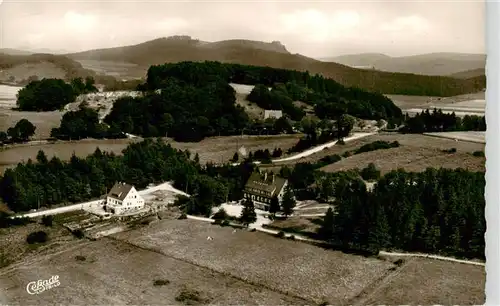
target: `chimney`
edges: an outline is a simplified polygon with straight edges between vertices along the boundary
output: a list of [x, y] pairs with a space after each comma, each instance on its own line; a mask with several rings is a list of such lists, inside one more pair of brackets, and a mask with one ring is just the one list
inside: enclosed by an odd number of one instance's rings
[[266, 171], [264, 174], [264, 181], [267, 182], [267, 178], [268, 174]]

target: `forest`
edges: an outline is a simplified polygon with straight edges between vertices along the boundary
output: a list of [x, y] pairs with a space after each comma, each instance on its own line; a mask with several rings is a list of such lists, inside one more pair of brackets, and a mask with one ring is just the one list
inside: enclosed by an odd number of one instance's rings
[[325, 216], [320, 234], [323, 239], [345, 248], [377, 251], [381, 249], [390, 249], [414, 252], [435, 253], [471, 258], [485, 258], [484, 251], [485, 244], [484, 235], [486, 228], [484, 212], [485, 205], [484, 194], [485, 181], [483, 172], [469, 172], [462, 169], [430, 169], [420, 173], [413, 173], [397, 170], [388, 173], [378, 180], [373, 192], [368, 192], [363, 181], [354, 176], [349, 179], [337, 180], [333, 190], [337, 214], [335, 215], [331, 211]]
[[457, 116], [454, 112], [450, 114], [443, 113], [441, 109], [434, 109], [432, 112], [428, 109], [417, 114], [413, 117], [408, 117], [405, 122], [405, 125], [400, 130], [406, 133], [444, 132], [455, 131], [486, 131], [486, 125], [485, 116], [470, 115], [466, 115], [462, 118]]
[[[247, 98], [265, 109], [281, 109], [291, 120], [300, 121], [306, 112], [292, 104], [294, 100], [303, 98], [305, 102], [316, 106], [316, 112], [326, 119], [338, 119], [343, 115], [353, 114], [368, 119], [381, 119], [402, 120], [402, 112], [391, 100], [382, 95], [354, 88], [346, 88], [338, 83], [317, 75], [311, 77], [308, 73], [265, 67], [258, 67], [212, 62], [197, 63], [193, 62], [182, 62], [149, 67], [146, 83], [139, 85], [137, 89], [144, 91], [145, 96], [134, 98], [128, 97], [117, 100], [111, 112], [104, 120], [107, 124], [117, 126], [124, 132], [147, 137], [169, 136], [178, 141], [198, 141], [206, 137], [232, 135], [243, 133], [250, 134], [273, 133], [290, 130], [287, 126], [278, 128], [264, 129], [262, 122], [252, 121], [240, 106], [235, 105], [235, 93], [229, 82], [257, 85]], [[266, 86], [274, 87], [270, 92]]]
[[250, 85], [258, 85], [275, 88], [280, 92], [285, 93], [293, 100], [299, 100], [312, 105], [320, 104], [333, 105], [327, 114], [337, 118], [337, 111], [343, 111], [353, 115], [368, 119], [379, 119], [398, 118], [402, 117], [402, 112], [390, 99], [381, 94], [353, 87], [346, 87], [332, 80], [318, 75], [311, 75], [307, 72], [302, 72], [291, 70], [235, 64], [230, 64], [206, 61], [202, 63], [194, 62], [185, 62], [152, 66], [148, 69], [146, 88], [153, 90], [162, 88], [169, 78], [175, 78], [184, 82], [198, 86], [218, 80], [222, 80], [226, 82]]

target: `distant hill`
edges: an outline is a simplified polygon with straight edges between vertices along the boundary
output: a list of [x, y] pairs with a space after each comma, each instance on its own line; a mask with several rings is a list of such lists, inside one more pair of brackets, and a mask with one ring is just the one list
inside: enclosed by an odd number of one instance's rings
[[78, 77], [84, 78], [88, 76], [94, 77], [97, 81], [107, 83], [115, 80], [110, 77], [98, 77], [94, 71], [83, 68], [81, 64], [65, 56], [49, 54], [12, 55], [0, 53], [0, 82], [12, 84], [23, 85], [35, 78], [39, 79], [46, 78], [58, 78], [68, 80]]
[[13, 55], [29, 55], [33, 53], [29, 51], [15, 49], [9, 48], [0, 48], [0, 54]]
[[[425, 76], [358, 69], [332, 62], [324, 62], [298, 54], [291, 54], [278, 42], [269, 43], [245, 40], [229, 40], [217, 42], [205, 42], [186, 36], [175, 36], [166, 38], [160, 38], [135, 45], [113, 48], [91, 50], [83, 52], [69, 54], [65, 55], [77, 61], [102, 61], [128, 63], [136, 65], [135, 70], [142, 69], [144, 76], [148, 67], [152, 65], [185, 61], [217, 61], [225, 63], [231, 63], [287, 69], [302, 71], [308, 71], [313, 74], [319, 74], [332, 79], [346, 86], [355, 86], [373, 91], [389, 94], [424, 95], [433, 96], [449, 96], [480, 91], [486, 84], [478, 84], [477, 80], [456, 79], [448, 77]], [[468, 69], [461, 69], [457, 71], [463, 71]]]
[[393, 57], [382, 54], [367, 53], [361, 54], [345, 55], [323, 59], [323, 61], [339, 63], [353, 67], [364, 66], [370, 66], [377, 70], [390, 72], [409, 73], [424, 75], [440, 75], [444, 76], [485, 67], [486, 61], [486, 55], [482, 54], [446, 53], [434, 53], [410, 56], [398, 57]]
[[477, 69], [469, 70], [456, 73], [450, 75], [451, 77], [458, 78], [467, 79], [480, 76], [484, 76], [485, 74], [485, 68], [479, 68]]

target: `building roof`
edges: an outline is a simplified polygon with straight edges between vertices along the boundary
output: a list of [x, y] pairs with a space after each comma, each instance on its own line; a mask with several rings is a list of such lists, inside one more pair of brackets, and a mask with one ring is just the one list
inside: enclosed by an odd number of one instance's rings
[[122, 201], [123, 201], [133, 187], [132, 185], [121, 182], [117, 182], [112, 188], [108, 194], [109, 197]]
[[255, 189], [269, 193], [271, 193], [271, 196], [277, 195], [283, 188], [287, 180], [272, 173], [267, 173], [267, 181], [266, 178], [266, 174], [264, 173], [262, 174], [258, 172], [252, 173], [245, 186], [245, 187], [249, 193], [256, 193], [248, 189]]

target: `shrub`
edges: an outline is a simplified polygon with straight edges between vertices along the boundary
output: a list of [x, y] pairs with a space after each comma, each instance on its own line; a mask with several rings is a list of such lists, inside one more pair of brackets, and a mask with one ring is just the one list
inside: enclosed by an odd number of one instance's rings
[[277, 233], [276, 236], [276, 237], [280, 238], [284, 238], [285, 237], [285, 233], [282, 231], [281, 231]]
[[473, 156], [478, 157], [484, 157], [485, 155], [484, 151], [474, 151], [473, 154]]
[[175, 299], [177, 302], [181, 302], [188, 305], [199, 304], [205, 304], [209, 302], [209, 301], [201, 297], [199, 292], [195, 290], [184, 288], [179, 293], [176, 297]]
[[445, 153], [450, 153], [450, 154], [458, 152], [457, 151], [457, 150], [456, 148], [452, 148], [447, 150], [441, 150]]
[[170, 284], [170, 281], [165, 279], [158, 279], [160, 280], [155, 280], [153, 284], [155, 286], [162, 286]]
[[400, 146], [399, 142], [395, 141], [391, 143], [384, 141], [379, 140], [368, 144], [366, 144], [354, 151], [354, 154], [358, 154], [382, 149], [387, 149], [391, 148], [398, 147]]
[[293, 235], [290, 236], [286, 238], [290, 240], [295, 240], [295, 236]]
[[221, 226], [229, 226], [230, 224], [229, 220], [224, 220], [221, 222]]
[[343, 139], [339, 139], [341, 140], [338, 140], [336, 144], [341, 145], [345, 145], [345, 140]]
[[362, 169], [360, 174], [364, 180], [375, 180], [379, 178], [380, 178], [380, 170], [378, 170], [374, 164], [375, 163], [370, 163], [366, 168]]
[[42, 217], [42, 224], [46, 226], [51, 227], [53, 224], [53, 216], [51, 215], [47, 215]]
[[84, 256], [79, 255], [75, 256], [75, 259], [78, 261], [85, 261], [86, 259], [86, 257]]
[[84, 232], [80, 229], [75, 229], [77, 230], [73, 230], [72, 233], [74, 236], [80, 239], [84, 238], [85, 236]]
[[394, 264], [398, 266], [402, 266], [404, 264], [404, 260], [403, 259], [399, 259], [395, 261]]
[[182, 220], [187, 219], [187, 215], [184, 213], [183, 213], [177, 218], [180, 220]]
[[223, 220], [227, 219], [228, 216], [226, 212], [223, 208], [220, 208], [212, 217], [212, 219], [217, 220]]
[[352, 156], [352, 153], [349, 151], [347, 151], [343, 153], [342, 156], [342, 157], [346, 158]]
[[48, 241], [48, 235], [46, 232], [42, 231], [38, 231], [31, 233], [28, 235], [26, 240], [28, 244], [41, 243]]

